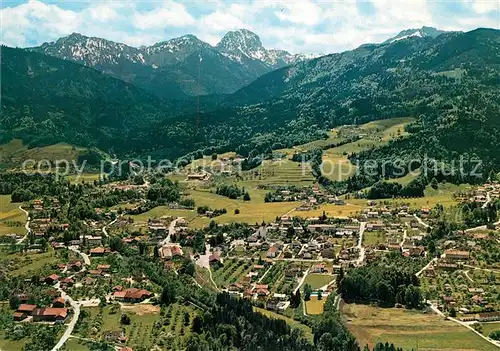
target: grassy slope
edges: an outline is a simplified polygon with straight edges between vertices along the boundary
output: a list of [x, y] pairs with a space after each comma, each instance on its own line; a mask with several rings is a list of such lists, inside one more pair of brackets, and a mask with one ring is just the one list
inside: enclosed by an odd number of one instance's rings
[[274, 312], [263, 309], [262, 308], [254, 307], [254, 311], [262, 314], [268, 317], [268, 318], [281, 319], [285, 320], [287, 324], [288, 324], [293, 328], [297, 328], [303, 331], [305, 337], [312, 341], [313, 337], [311, 328], [292, 319]]
[[15, 139], [6, 144], [0, 145], [0, 160], [17, 165], [21, 164], [24, 160], [31, 159], [38, 161], [46, 159], [51, 160], [69, 160], [67, 161], [75, 160], [81, 152], [85, 151], [85, 148], [77, 147], [64, 143], [60, 143], [52, 145], [41, 147], [28, 148], [20, 139]]
[[[26, 233], [24, 226], [27, 219], [25, 214], [17, 207], [21, 204], [11, 202], [11, 195], [0, 195], [0, 235], [8, 234], [13, 233], [21, 235]], [[15, 225], [11, 224], [14, 222], [18, 224]]]
[[[261, 199], [253, 199], [247, 202], [239, 199], [235, 200], [206, 191], [196, 190], [190, 190], [189, 196], [195, 200], [196, 206], [208, 206], [212, 208], [226, 208], [227, 213], [213, 219], [218, 223], [223, 223], [244, 222], [251, 223], [274, 220], [275, 218], [291, 210], [300, 204], [296, 202], [272, 203], [266, 203]], [[189, 226], [196, 227], [200, 227], [208, 224], [211, 219], [204, 217], [198, 217], [191, 221]], [[240, 210], [240, 214], [234, 214], [235, 208]]]
[[462, 350], [473, 351], [492, 351], [497, 349], [470, 331], [450, 321], [446, 321], [434, 314], [427, 314], [419, 312], [393, 308], [385, 309], [364, 305], [351, 304], [342, 306], [343, 313], [347, 320], [347, 326], [354, 334], [361, 345], [369, 344], [371, 346], [378, 342], [389, 342], [405, 349], [414, 349], [434, 351]]
[[355, 165], [351, 164], [347, 157], [353, 153], [358, 153], [364, 150], [383, 145], [390, 140], [399, 136], [403, 136], [407, 134], [404, 130], [405, 125], [415, 120], [412, 118], [404, 117], [375, 121], [359, 126], [358, 130], [358, 134], [364, 136], [360, 140], [337, 147], [325, 150], [323, 156], [323, 174], [329, 179], [338, 181], [347, 179], [355, 173], [356, 169]]

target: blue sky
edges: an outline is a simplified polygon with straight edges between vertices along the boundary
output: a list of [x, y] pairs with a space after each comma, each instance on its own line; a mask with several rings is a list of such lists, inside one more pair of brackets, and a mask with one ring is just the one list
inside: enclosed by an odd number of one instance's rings
[[22, 47], [38, 45], [77, 32], [85, 35], [100, 37], [134, 46], [148, 45], [186, 34], [193, 34], [214, 46], [227, 31], [246, 27], [258, 34], [266, 47], [284, 49], [294, 53], [330, 53], [351, 49], [368, 42], [380, 42], [404, 29], [431, 26], [446, 30], [469, 30], [479, 27], [500, 28], [500, 0], [465, 0], [461, 1], [439, 0], [428, 1], [414, 0], [296, 0], [267, 1], [263, 0], [243, 1], [205, 0], [191, 1], [169, 0], [147, 1], [107, 0], [97, 1], [89, 0], [71, 1], [3, 0], [0, 11], [1, 41], [5, 45]]

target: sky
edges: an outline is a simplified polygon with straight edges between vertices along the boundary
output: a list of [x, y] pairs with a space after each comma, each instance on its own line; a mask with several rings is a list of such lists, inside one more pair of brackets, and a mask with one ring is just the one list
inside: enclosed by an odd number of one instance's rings
[[294, 53], [331, 53], [352, 49], [364, 43], [374, 43], [381, 42], [404, 29], [431, 26], [445, 30], [470, 30], [480, 27], [500, 28], [500, 0], [432, 0], [428, 1], [412, 0], [250, 0], [246, 1], [204, 0], [191, 1], [171, 0], [142, 1], [138, 0], [81, 0], [77, 1], [1, 0], [0, 19], [1, 30], [0, 41], [6, 45], [16, 47], [36, 46], [76, 32], [84, 35], [100, 37], [134, 46], [148, 45], [187, 34], [193, 34], [214, 46], [227, 31], [245, 28], [258, 34], [266, 48], [284, 49]]

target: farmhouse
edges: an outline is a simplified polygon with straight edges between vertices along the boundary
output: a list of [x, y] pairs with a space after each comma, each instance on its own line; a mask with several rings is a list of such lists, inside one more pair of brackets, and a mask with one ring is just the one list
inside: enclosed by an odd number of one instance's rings
[[41, 322], [43, 321], [48, 322], [59, 322], [61, 323], [65, 321], [68, 315], [68, 308], [60, 308], [48, 307], [46, 308], [35, 309], [33, 312], [33, 322]]
[[90, 255], [93, 256], [103, 256], [105, 254], [106, 250], [105, 248], [101, 247], [97, 247], [90, 250]]
[[446, 250], [445, 252], [446, 258], [450, 259], [463, 260], [467, 260], [470, 258], [470, 254], [468, 251], [450, 250]]
[[154, 295], [150, 292], [144, 289], [130, 288], [119, 291], [118, 291], [113, 294], [113, 297], [118, 301], [134, 303], [140, 302]]
[[53, 300], [52, 305], [53, 307], [60, 308], [65, 307], [65, 301], [63, 297], [58, 297]]
[[60, 277], [56, 274], [52, 274], [45, 278], [45, 283], [53, 285], [53, 284], [57, 283]]

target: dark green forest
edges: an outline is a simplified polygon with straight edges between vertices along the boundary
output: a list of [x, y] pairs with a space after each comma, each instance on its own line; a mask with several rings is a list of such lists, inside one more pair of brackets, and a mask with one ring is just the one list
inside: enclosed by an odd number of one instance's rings
[[397, 140], [384, 147], [353, 156], [362, 160], [369, 158], [411, 157], [424, 154], [447, 161], [463, 155], [481, 158], [486, 169], [500, 168], [498, 148], [500, 141], [498, 96], [500, 84], [500, 31], [491, 29], [478, 29], [467, 33], [447, 33], [434, 38], [416, 38], [383, 45], [366, 45], [354, 50], [303, 62], [268, 73], [234, 94], [223, 97], [201, 99], [199, 110], [195, 99], [163, 100], [134, 86], [86, 67], [33, 52], [2, 47], [2, 111], [0, 127], [0, 140], [4, 142], [18, 136], [33, 146], [63, 141], [82, 146], [97, 147], [118, 156], [131, 155], [175, 158], [195, 152], [207, 154], [232, 150], [244, 155], [269, 154], [271, 150], [294, 145], [325, 137], [326, 129], [340, 125], [393, 117], [410, 116], [417, 118], [410, 137]]

